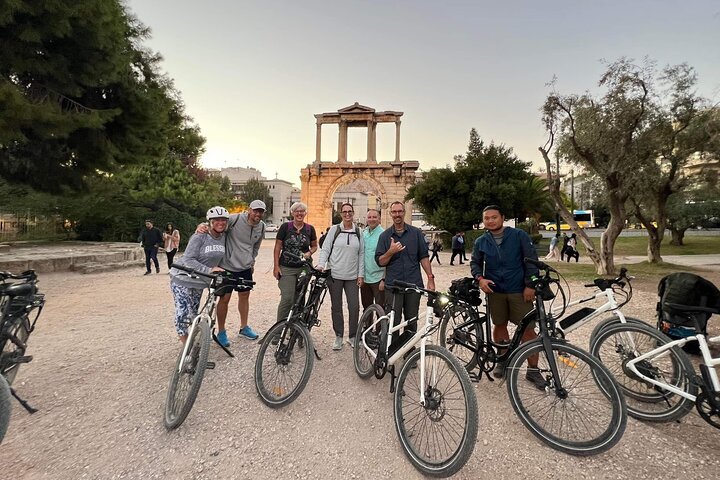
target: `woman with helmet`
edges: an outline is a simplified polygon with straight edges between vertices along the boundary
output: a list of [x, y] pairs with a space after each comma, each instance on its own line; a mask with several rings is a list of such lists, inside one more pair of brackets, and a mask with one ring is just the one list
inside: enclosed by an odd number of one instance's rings
[[[192, 235], [186, 248], [183, 257], [179, 259], [175, 263], [206, 273], [224, 271], [219, 265], [225, 254], [225, 232], [230, 215], [225, 208], [217, 206], [209, 209], [206, 216], [209, 223], [208, 233], [196, 233]], [[186, 272], [173, 268], [169, 272], [171, 277], [170, 286], [175, 302], [175, 325], [180, 341], [184, 343], [187, 339], [187, 329], [193, 318], [197, 315], [203, 290], [209, 286], [209, 279], [189, 277]]]

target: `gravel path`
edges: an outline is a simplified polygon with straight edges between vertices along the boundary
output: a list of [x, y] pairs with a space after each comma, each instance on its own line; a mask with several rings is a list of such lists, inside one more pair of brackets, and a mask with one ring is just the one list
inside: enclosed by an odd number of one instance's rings
[[[34, 361], [21, 369], [14, 387], [41, 411], [30, 417], [15, 403], [8, 433], [0, 449], [0, 478], [391, 478], [423, 478], [405, 458], [394, 429], [389, 379], [361, 381], [354, 372], [350, 347], [334, 353], [328, 299], [322, 310], [322, 325], [312, 332], [320, 355], [307, 388], [293, 404], [281, 410], [268, 409], [257, 399], [252, 378], [257, 343], [231, 337], [234, 358], [230, 358], [214, 345], [209, 356], [218, 366], [207, 373], [194, 408], [181, 428], [167, 433], [162, 423], [167, 382], [179, 347], [172, 324], [173, 306], [166, 275], [142, 276], [144, 268], [97, 274], [56, 273], [41, 275], [41, 288], [47, 295], [47, 306], [29, 343]], [[647, 424], [630, 419], [622, 441], [608, 453], [588, 458], [571, 457], [544, 446], [518, 421], [508, 401], [505, 384], [483, 380], [476, 387], [481, 423], [473, 456], [455, 478], [620, 478], [718, 478], [720, 433], [691, 413], [679, 423]], [[273, 324], [279, 293], [271, 274], [271, 244], [267, 241], [260, 253], [256, 275], [258, 286], [251, 296], [251, 325], [263, 332]], [[656, 297], [655, 284], [636, 283], [636, 295], [624, 313], [652, 322]], [[467, 266], [448, 267], [449, 254], [442, 254], [443, 266], [434, 266], [438, 285], [446, 289], [451, 279], [468, 274]], [[571, 340], [586, 349], [591, 325], [573, 333]], [[237, 312], [232, 312], [230, 327], [237, 332]], [[720, 283], [720, 274], [708, 273], [707, 277]], [[580, 283], [572, 283], [573, 292], [581, 293]]]

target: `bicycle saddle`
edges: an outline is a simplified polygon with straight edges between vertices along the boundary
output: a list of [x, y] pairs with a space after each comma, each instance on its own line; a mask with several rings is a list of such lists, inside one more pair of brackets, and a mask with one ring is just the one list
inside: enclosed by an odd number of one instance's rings
[[11, 297], [27, 296], [36, 292], [36, 288], [34, 284], [30, 283], [19, 283], [21, 284], [16, 284], [5, 287], [2, 291], [2, 294]]

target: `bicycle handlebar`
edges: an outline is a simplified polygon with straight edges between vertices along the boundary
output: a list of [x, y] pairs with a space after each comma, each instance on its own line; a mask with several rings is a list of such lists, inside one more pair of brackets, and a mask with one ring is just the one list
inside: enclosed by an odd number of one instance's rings
[[[197, 275], [205, 277], [211, 279], [215, 279], [219, 277], [226, 277], [226, 272], [223, 271], [209, 274], [193, 269], [177, 263], [173, 263], [170, 267], [179, 269], [189, 273], [192, 275]], [[240, 278], [238, 279], [233, 279], [233, 281], [237, 281], [239, 285], [246, 286], [252, 286], [256, 284], [256, 282]]]
[[418, 286], [414, 284], [398, 280], [395, 280], [392, 285], [388, 286], [387, 288], [391, 289], [395, 288], [398, 289], [413, 290], [419, 293], [425, 293], [429, 295], [439, 295], [442, 293], [433, 290], [429, 290]]
[[538, 269], [543, 270], [547, 272], [557, 272], [556, 270], [545, 263], [544, 262], [527, 257], [525, 257], [523, 262], [536, 266]]
[[34, 270], [27, 270], [19, 274], [15, 275], [10, 272], [6, 271], [4, 272], [0, 272], [0, 281], [3, 281], [7, 279], [28, 280], [34, 280], [38, 277]]

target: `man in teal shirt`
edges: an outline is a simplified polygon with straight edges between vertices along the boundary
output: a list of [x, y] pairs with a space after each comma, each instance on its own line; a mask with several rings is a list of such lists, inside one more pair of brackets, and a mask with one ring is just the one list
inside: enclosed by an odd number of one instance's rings
[[377, 243], [383, 228], [379, 226], [380, 220], [380, 214], [378, 210], [374, 209], [368, 210], [366, 218], [367, 226], [363, 231], [364, 248], [364, 273], [365, 271], [364, 283], [361, 287], [361, 301], [364, 309], [374, 303], [384, 306], [384, 282], [385, 268], [378, 265], [375, 258], [375, 254]]

